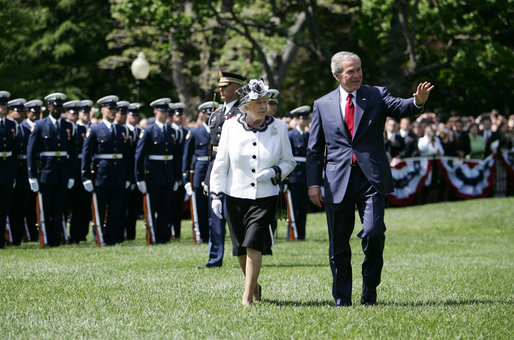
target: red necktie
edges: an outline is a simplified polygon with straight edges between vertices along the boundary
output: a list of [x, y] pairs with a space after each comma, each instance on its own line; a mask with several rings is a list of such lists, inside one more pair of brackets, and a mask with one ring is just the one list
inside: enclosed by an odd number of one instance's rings
[[[353, 139], [354, 124], [355, 112], [355, 107], [352, 101], [353, 94], [352, 96], [351, 92], [349, 95], [348, 93], [347, 100], [345, 110], [345, 122]], [[356, 164], [356, 157], [354, 153], [352, 156], [352, 162]]]

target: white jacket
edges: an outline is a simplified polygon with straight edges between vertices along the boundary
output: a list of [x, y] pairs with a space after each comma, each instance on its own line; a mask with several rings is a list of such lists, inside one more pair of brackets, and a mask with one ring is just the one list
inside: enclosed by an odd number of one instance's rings
[[265, 122], [265, 131], [252, 131], [246, 123], [246, 115], [241, 115], [230, 119], [224, 123], [219, 144], [210, 179], [210, 191], [217, 194], [222, 192], [233, 197], [248, 199], [253, 199], [278, 195], [279, 185], [273, 185], [270, 180], [263, 182], [257, 182], [256, 177], [261, 170], [275, 166], [281, 167], [283, 180], [293, 170], [296, 165], [292, 152], [286, 124], [280, 120], [270, 117]]

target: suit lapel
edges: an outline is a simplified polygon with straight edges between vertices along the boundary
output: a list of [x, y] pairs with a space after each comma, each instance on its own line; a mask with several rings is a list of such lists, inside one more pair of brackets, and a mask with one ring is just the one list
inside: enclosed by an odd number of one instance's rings
[[359, 131], [360, 123], [363, 119], [362, 119], [365, 113], [365, 110], [367, 102], [365, 91], [362, 88], [357, 91], [356, 109], [355, 112], [355, 121], [354, 136], [354, 140], [359, 135], [357, 135]]
[[343, 117], [342, 115], [340, 101], [341, 103], [340, 92], [339, 87], [331, 93], [330, 98], [329, 96], [330, 101], [329, 103], [330, 107], [328, 111], [331, 113], [331, 117], [329, 117], [334, 124], [336, 126], [340, 129], [347, 140], [351, 142], [351, 137], [345, 122], [343, 121]]

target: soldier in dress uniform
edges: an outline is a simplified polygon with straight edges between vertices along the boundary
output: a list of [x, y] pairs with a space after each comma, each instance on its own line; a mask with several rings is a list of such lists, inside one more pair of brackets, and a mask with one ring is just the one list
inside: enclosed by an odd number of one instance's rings
[[154, 101], [149, 105], [154, 108], [155, 123], [147, 127], [141, 131], [138, 140], [135, 155], [135, 173], [138, 188], [142, 194], [148, 193], [150, 197], [151, 216], [154, 223], [155, 237], [156, 243], [167, 243], [170, 239], [170, 209], [172, 197], [178, 186], [180, 180], [179, 155], [178, 142], [175, 134], [175, 130], [166, 124], [167, 119], [169, 116], [169, 104], [171, 100], [168, 98], [161, 98]]
[[[121, 135], [127, 140], [129, 149], [129, 155], [127, 165], [130, 169], [134, 169], [134, 160], [132, 155], [134, 154], [132, 140], [130, 137], [130, 131], [126, 125], [128, 110], [130, 103], [127, 101], [118, 101], [116, 104], [117, 111], [115, 116], [114, 123], [118, 125], [123, 127], [126, 131]], [[133, 174], [133, 171], [129, 171], [129, 177], [130, 185], [124, 191], [121, 213], [120, 232], [118, 236], [118, 242], [121, 243], [126, 239], [127, 222], [128, 210], [128, 198], [131, 188], [135, 188], [135, 182]]]
[[[185, 136], [184, 152], [182, 166], [182, 176], [186, 193], [191, 196], [195, 193], [199, 230], [201, 242], [209, 242], [208, 198], [204, 193], [202, 182], [204, 182], [209, 162], [208, 152], [210, 133], [210, 129], [207, 124], [210, 114], [220, 106], [217, 102], [209, 101], [198, 106], [199, 116], [199, 120], [203, 123], [198, 127], [193, 129]], [[194, 173], [192, 184], [190, 181], [190, 172]]]
[[[183, 127], [184, 121], [184, 113], [185, 105], [179, 102], [170, 105], [171, 113], [170, 119], [171, 121], [171, 127], [175, 130], [177, 139], [179, 158], [177, 162], [180, 170], [182, 169], [182, 159], [184, 152], [185, 137], [189, 133], [189, 129]], [[183, 212], [185, 195], [186, 194], [185, 189], [182, 185], [182, 175], [179, 179], [180, 182], [173, 195], [171, 206], [171, 215], [170, 224], [171, 230], [175, 239], [179, 239], [181, 235], [181, 224]]]
[[[105, 245], [113, 245], [118, 241], [121, 227], [122, 205], [124, 190], [130, 186], [130, 150], [125, 127], [114, 123], [114, 119], [117, 111], [116, 104], [119, 98], [113, 94], [100, 98], [97, 102], [101, 107], [102, 121], [96, 125], [90, 127], [87, 132], [82, 151], [82, 161], [81, 166], [83, 185], [88, 192], [96, 191], [100, 219], [99, 224], [104, 226], [103, 231]], [[93, 185], [91, 173], [91, 164], [95, 175]]]
[[65, 111], [67, 121], [73, 124], [75, 131], [75, 143], [74, 147], [78, 156], [73, 163], [72, 169], [74, 182], [73, 187], [68, 190], [68, 199], [67, 199], [70, 215], [65, 214], [65, 217], [70, 217], [70, 242], [77, 244], [82, 240], [85, 232], [87, 233], [89, 223], [90, 209], [84, 209], [84, 202], [90, 202], [90, 196], [81, 184], [81, 173], [80, 169], [82, 156], [81, 156], [83, 143], [87, 129], [85, 126], [77, 124], [79, 119], [79, 112], [81, 108], [81, 100], [73, 100], [64, 103], [63, 107]]
[[[28, 131], [22, 127], [22, 123], [25, 118], [25, 106], [26, 100], [21, 98], [8, 101], [9, 117], [17, 123], [17, 160], [16, 183], [12, 193], [12, 202], [9, 213], [9, 219], [12, 239], [10, 240], [13, 245], [20, 245], [23, 238], [25, 232], [26, 236], [30, 240], [30, 233], [28, 227], [25, 223], [24, 201], [27, 189], [30, 193], [28, 182], [26, 158], [26, 143], [30, 134], [30, 128]], [[35, 205], [31, 208], [35, 211]]]
[[[238, 97], [236, 93], [237, 89], [241, 88], [246, 79], [242, 76], [231, 72], [219, 71], [220, 78], [218, 84], [219, 89], [224, 105], [220, 108], [211, 114], [208, 124], [210, 128], [209, 163], [205, 183], [209, 183], [212, 166], [215, 159], [223, 125], [226, 120], [241, 114], [238, 108]], [[205, 268], [220, 267], [222, 266], [224, 251], [224, 244], [226, 232], [226, 222], [225, 218], [221, 219], [216, 216], [212, 210], [211, 205], [211, 200], [209, 197], [209, 259], [205, 265], [197, 268], [200, 269]]]
[[[138, 217], [142, 204], [142, 197], [140, 193], [136, 188], [136, 180], [134, 171], [132, 171], [131, 185], [126, 195], [127, 214], [126, 215], [124, 235], [127, 240], [134, 240], [136, 236], [136, 225]], [[131, 159], [135, 165], [135, 153], [138, 137], [141, 131], [138, 125], [140, 114], [141, 103], [129, 103], [128, 110], [127, 119], [125, 124], [128, 129], [129, 136], [129, 140], [131, 147]]]
[[6, 118], [7, 110], [7, 105], [10, 94], [8, 91], [0, 91], [0, 197], [2, 197], [2, 202], [0, 205], [0, 249], [5, 247], [5, 230], [7, 214], [11, 203], [12, 195], [12, 191], [15, 184], [16, 176], [16, 169], [17, 165], [16, 161], [17, 155], [17, 127], [15, 122]]
[[[85, 190], [84, 186], [80, 184], [82, 181], [81, 171], [82, 155], [82, 151], [88, 128], [90, 127], [91, 113], [93, 103], [90, 99], [80, 100], [80, 105], [78, 111], [78, 119], [76, 123], [76, 137], [78, 154], [77, 155], [76, 169], [74, 169], [75, 182], [77, 183], [73, 188], [74, 193], [76, 196], [81, 198], [76, 201], [77, 203], [82, 202], [81, 211], [78, 216], [73, 215], [72, 216], [72, 225], [74, 222], [74, 216], [75, 216], [78, 227], [77, 229], [80, 233], [79, 238], [80, 241], [86, 241], [86, 237], [88, 233], [89, 225], [92, 218], [91, 209], [84, 209], [84, 202], [92, 202], [91, 201], [91, 193]], [[89, 207], [89, 203], [85, 205]], [[77, 206], [75, 209], [79, 209]]]
[[[298, 240], [305, 240], [306, 221], [306, 217], [309, 207], [309, 199], [306, 181], [306, 159], [309, 134], [306, 130], [310, 121], [310, 114], [311, 110], [310, 106], [306, 105], [294, 109], [290, 112], [296, 120], [296, 127], [292, 130], [288, 134], [291, 145], [294, 158], [297, 163], [296, 167], [290, 175], [288, 186], [291, 192], [294, 214], [298, 237]], [[289, 233], [287, 233], [287, 238], [289, 237]]]
[[44, 98], [48, 104], [49, 116], [37, 121], [34, 128], [29, 137], [27, 148], [27, 162], [29, 177], [29, 182], [32, 192], [40, 191], [42, 196], [48, 246], [52, 247], [59, 246], [63, 224], [63, 218], [66, 205], [66, 190], [74, 185], [72, 169], [76, 156], [74, 128], [73, 124], [62, 119], [63, 103], [67, 96], [62, 93], [51, 93]]

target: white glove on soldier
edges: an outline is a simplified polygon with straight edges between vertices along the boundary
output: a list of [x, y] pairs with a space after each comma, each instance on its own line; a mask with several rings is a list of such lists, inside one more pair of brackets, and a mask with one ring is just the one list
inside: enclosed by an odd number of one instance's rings
[[91, 192], [93, 191], [93, 185], [91, 180], [87, 180], [83, 182], [83, 185], [86, 191]]
[[184, 187], [187, 195], [192, 196], [193, 192], [192, 186], [190, 182], [189, 182], [185, 184]]
[[73, 178], [69, 178], [67, 186], [67, 189], [71, 189], [74, 185], [74, 180]]
[[33, 192], [37, 192], [39, 191], [39, 187], [38, 182], [36, 178], [28, 178], [30, 187]]
[[174, 184], [173, 189], [173, 191], [177, 191], [179, 187], [180, 183], [180, 181], [176, 181]]
[[262, 170], [258, 173], [256, 178], [258, 182], [264, 182], [268, 181], [273, 177], [276, 175], [275, 170], [271, 169], [272, 168], [268, 168]]
[[142, 194], [146, 194], [147, 190], [145, 181], [138, 181], [137, 184], [137, 186], [139, 190]]
[[126, 181], [125, 184], [125, 189], [128, 189], [130, 185], [130, 181]]
[[220, 219], [224, 218], [223, 217], [222, 210], [222, 203], [220, 199], [213, 199], [211, 203], [211, 207], [215, 215]]

